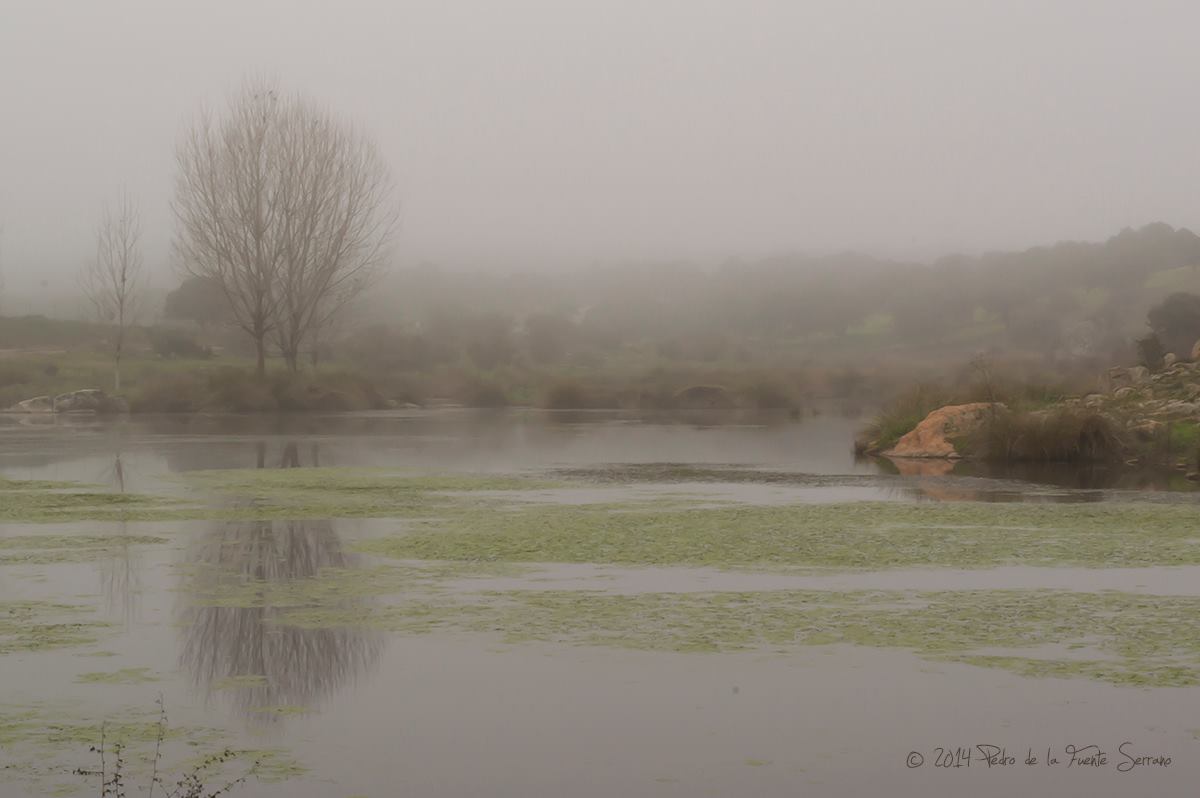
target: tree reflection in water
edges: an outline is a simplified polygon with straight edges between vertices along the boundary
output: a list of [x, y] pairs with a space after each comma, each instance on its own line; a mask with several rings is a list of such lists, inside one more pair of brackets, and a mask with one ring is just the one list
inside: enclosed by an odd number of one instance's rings
[[[100, 578], [107, 611], [110, 615], [121, 617], [124, 628], [129, 629], [140, 615], [140, 598], [142, 593], [140, 557], [129, 543], [129, 530], [124, 505], [118, 505], [116, 528], [119, 542], [112, 550], [111, 556], [100, 564]], [[113, 492], [123, 494], [127, 492], [130, 476], [119, 449], [115, 452], [113, 464], [105, 469], [100, 481], [108, 486]]]
[[[204, 606], [203, 600], [183, 608], [181, 665], [199, 688], [228, 695], [237, 710], [257, 723], [270, 723], [291, 709], [315, 709], [320, 701], [366, 672], [379, 658], [384, 642], [378, 633], [354, 627], [301, 628], [274, 622], [285, 608], [271, 605], [270, 595], [264, 592], [262, 606]], [[196, 566], [193, 597], [221, 597], [223, 588], [260, 582], [279, 587], [293, 581], [316, 576], [321, 569], [354, 567], [330, 520], [217, 522], [191, 550], [188, 563]]]

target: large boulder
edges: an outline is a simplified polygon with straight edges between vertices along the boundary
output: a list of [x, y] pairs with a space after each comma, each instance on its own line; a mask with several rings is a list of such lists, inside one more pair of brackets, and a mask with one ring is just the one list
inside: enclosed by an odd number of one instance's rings
[[911, 431], [899, 439], [894, 447], [884, 452], [885, 456], [899, 458], [958, 458], [962, 456], [956, 449], [951, 439], [970, 435], [979, 429], [985, 421], [995, 413], [1006, 411], [1005, 405], [997, 403], [980, 402], [960, 405], [946, 406], [932, 412]]
[[1200, 361], [1200, 340], [1197, 340], [1193, 346], [1190, 357], [1192, 361]]
[[1147, 384], [1150, 380], [1150, 370], [1143, 366], [1135, 366], [1127, 369], [1127, 374], [1129, 383], [1134, 386], [1139, 386]]
[[1183, 419], [1200, 416], [1200, 403], [1190, 402], [1179, 400], [1166, 400], [1155, 410], [1155, 415], [1173, 419]]

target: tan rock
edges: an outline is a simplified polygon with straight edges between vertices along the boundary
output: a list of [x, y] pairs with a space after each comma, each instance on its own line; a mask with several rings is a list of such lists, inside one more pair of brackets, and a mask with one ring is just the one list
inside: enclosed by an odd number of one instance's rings
[[1129, 428], [1141, 441], [1149, 442], [1159, 435], [1165, 425], [1161, 422], [1153, 420], [1148, 420], [1134, 425]]
[[900, 458], [957, 458], [962, 457], [948, 438], [970, 434], [979, 428], [992, 413], [1006, 409], [1002, 404], [980, 403], [946, 406], [932, 412], [911, 431], [902, 437], [892, 449], [884, 452], [884, 456]]

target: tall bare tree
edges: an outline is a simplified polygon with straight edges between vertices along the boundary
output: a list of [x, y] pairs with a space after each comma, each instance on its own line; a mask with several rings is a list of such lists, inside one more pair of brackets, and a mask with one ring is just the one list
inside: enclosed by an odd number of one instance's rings
[[115, 209], [111, 206], [105, 206], [97, 232], [96, 257], [84, 267], [80, 280], [81, 287], [94, 309], [99, 320], [114, 326], [114, 390], [119, 393], [121, 389], [121, 364], [128, 331], [135, 322], [143, 287], [142, 260], [140, 245], [141, 232], [138, 209], [126, 190], [122, 190], [117, 200]]
[[176, 153], [179, 169], [173, 206], [177, 221], [176, 250], [187, 272], [220, 285], [236, 321], [256, 342], [258, 375], [264, 375], [267, 340], [273, 337], [289, 366], [295, 370], [305, 341], [369, 283], [396, 223], [391, 176], [373, 144], [359, 131], [300, 96], [283, 96], [270, 83], [250, 82], [230, 101], [226, 114], [219, 122], [204, 114], [183, 139]]

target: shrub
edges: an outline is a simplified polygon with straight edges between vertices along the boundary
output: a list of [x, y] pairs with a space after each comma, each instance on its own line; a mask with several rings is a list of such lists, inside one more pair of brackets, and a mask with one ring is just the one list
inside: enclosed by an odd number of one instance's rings
[[1200, 337], [1200, 295], [1181, 292], [1175, 292], [1158, 305], [1150, 309], [1147, 315], [1148, 322], [1158, 339], [1162, 341], [1168, 352], [1172, 351], [1181, 357], [1189, 357], [1192, 346]]
[[471, 381], [466, 385], [462, 395], [462, 402], [470, 407], [481, 408], [497, 408], [510, 406], [509, 399], [504, 389], [494, 381], [483, 379], [476, 379]]
[[265, 412], [279, 409], [279, 403], [270, 383], [256, 378], [253, 374], [246, 370], [226, 366], [208, 371], [207, 388], [208, 395], [204, 406], [231, 412]]
[[1136, 341], [1137, 350], [1140, 363], [1152, 371], [1156, 371], [1162, 367], [1164, 357], [1166, 353], [1157, 334], [1152, 333]]
[[207, 386], [202, 374], [192, 373], [177, 373], [152, 377], [144, 380], [130, 398], [131, 411], [140, 412], [189, 413], [202, 409]]
[[28, 384], [33, 380], [33, 375], [25, 365], [9, 364], [0, 363], [0, 388]]
[[195, 358], [200, 359], [212, 357], [212, 350], [200, 344], [192, 337], [183, 331], [169, 328], [154, 328], [148, 331], [148, 336], [153, 350], [158, 356], [166, 358]]
[[582, 385], [575, 381], [563, 381], [550, 386], [547, 390], [543, 402], [543, 406], [549, 409], [586, 409], [592, 406]]
[[611, 392], [600, 389], [593, 385], [585, 385], [576, 380], [564, 380], [551, 385], [545, 393], [542, 406], [549, 409], [609, 409], [618, 407], [621, 403]]
[[864, 431], [856, 443], [856, 448], [860, 451], [875, 450], [885, 450], [894, 446], [899, 439], [913, 429], [931, 412], [949, 403], [949, 398], [943, 390], [935, 386], [921, 384], [899, 396], [884, 406]]
[[1122, 437], [1117, 428], [1108, 418], [1097, 413], [1068, 408], [1026, 413], [1001, 413], [992, 418], [967, 446], [988, 460], [1007, 462], [1047, 462], [1070, 463], [1106, 461], [1119, 458], [1124, 450]]
[[782, 383], [766, 378], [752, 383], [741, 392], [746, 404], [754, 408], [763, 410], [790, 409], [796, 407], [797, 403], [792, 393]]

